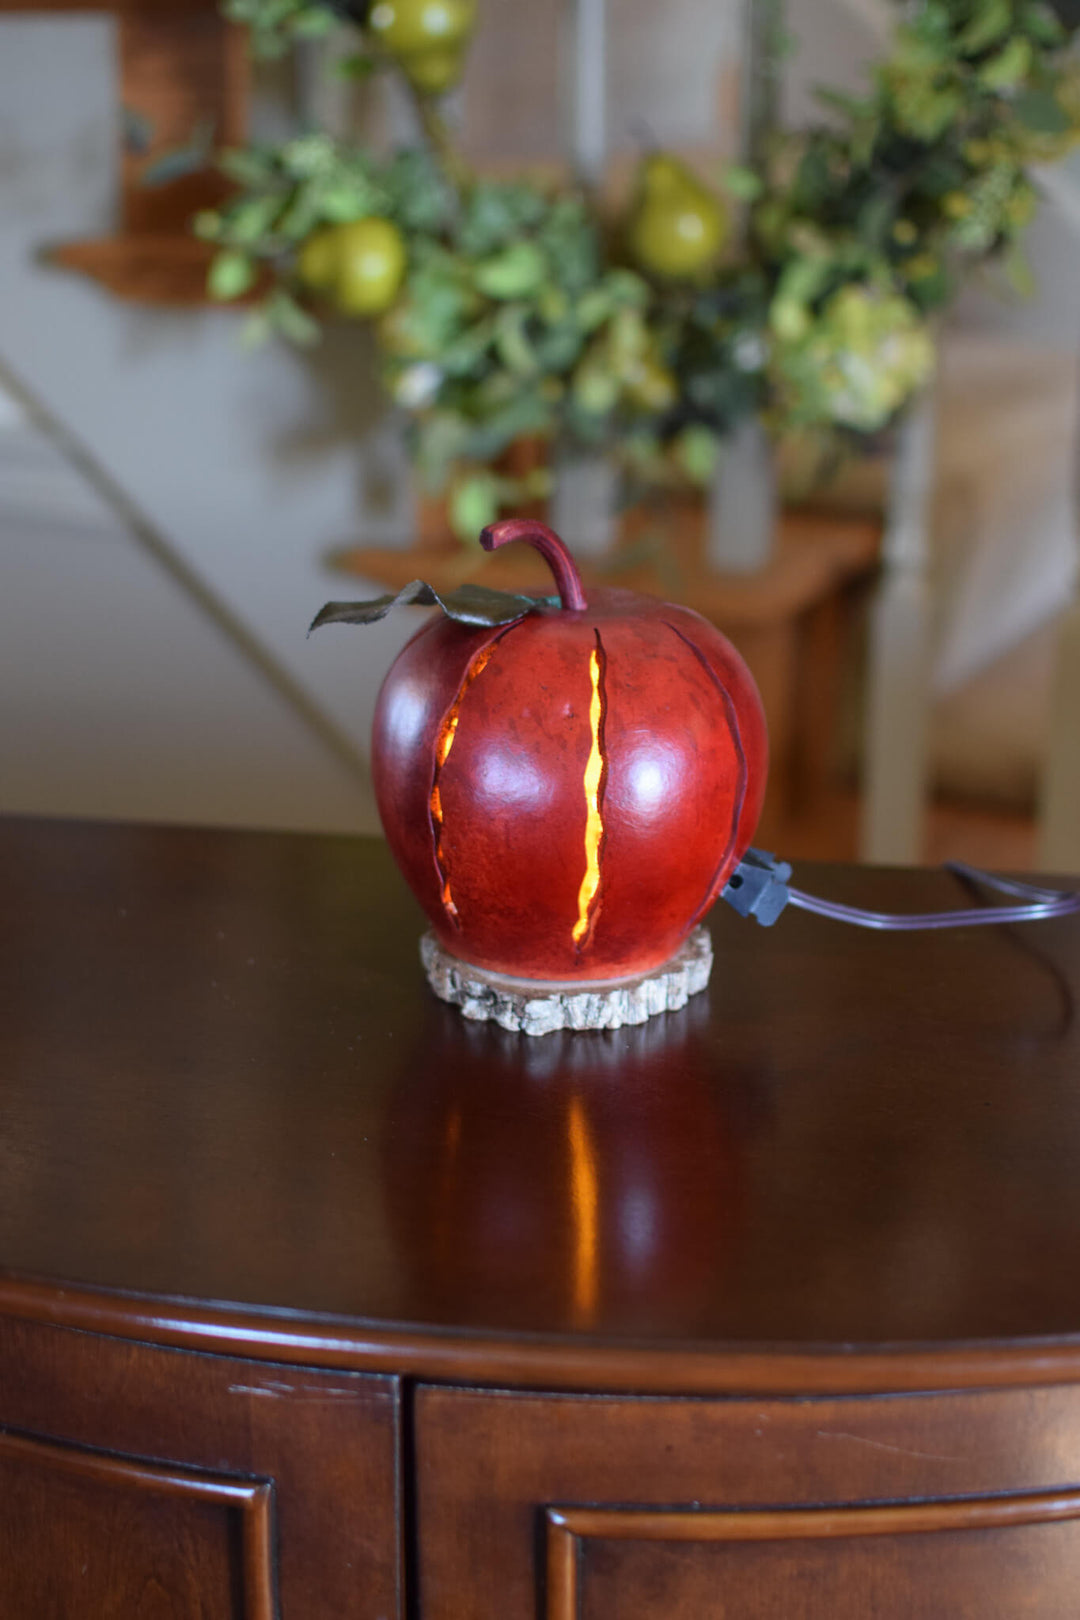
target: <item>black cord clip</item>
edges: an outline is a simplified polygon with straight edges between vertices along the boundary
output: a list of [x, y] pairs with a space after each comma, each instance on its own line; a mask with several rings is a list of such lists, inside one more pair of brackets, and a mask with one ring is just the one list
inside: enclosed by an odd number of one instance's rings
[[742, 860], [730, 877], [720, 896], [743, 917], [753, 916], [761, 926], [772, 926], [782, 914], [790, 899], [788, 884], [792, 874], [792, 866], [767, 852], [751, 848], [747, 850]]

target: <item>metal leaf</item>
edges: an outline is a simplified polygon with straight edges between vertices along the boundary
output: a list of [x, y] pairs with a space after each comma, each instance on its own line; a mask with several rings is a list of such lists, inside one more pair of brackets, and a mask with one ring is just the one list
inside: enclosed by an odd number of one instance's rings
[[359, 602], [332, 602], [323, 607], [312, 622], [308, 633], [329, 624], [366, 624], [381, 620], [397, 605], [439, 606], [447, 616], [465, 625], [491, 627], [508, 624], [528, 614], [560, 606], [558, 596], [539, 597], [496, 590], [477, 584], [466, 583], [451, 591], [441, 593], [422, 580], [414, 580], [397, 593]]

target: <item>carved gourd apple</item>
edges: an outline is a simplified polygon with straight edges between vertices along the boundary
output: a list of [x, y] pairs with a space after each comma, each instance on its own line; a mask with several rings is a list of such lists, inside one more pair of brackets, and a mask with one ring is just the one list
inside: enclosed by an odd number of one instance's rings
[[[516, 978], [554, 982], [606, 981], [649, 972], [666, 962], [713, 903], [752, 837], [761, 807], [767, 767], [767, 738], [760, 700], [749, 670], [727, 640], [694, 611], [616, 588], [585, 591], [569, 553], [551, 529], [527, 519], [508, 519], [484, 529], [480, 542], [490, 550], [519, 539], [533, 544], [551, 565], [559, 598], [519, 601], [509, 622], [471, 625], [436, 615], [406, 645], [385, 677], [375, 712], [372, 760], [378, 806], [390, 847], [446, 951], [472, 965]], [[316, 623], [345, 619], [344, 605], [330, 605]]]

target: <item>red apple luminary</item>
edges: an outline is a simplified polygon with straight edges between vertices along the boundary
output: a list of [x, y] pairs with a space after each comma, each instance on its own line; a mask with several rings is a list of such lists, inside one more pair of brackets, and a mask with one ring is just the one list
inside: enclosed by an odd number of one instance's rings
[[[480, 537], [488, 551], [519, 539], [535, 545], [552, 568], [559, 599], [519, 604], [510, 622], [476, 625], [434, 615], [403, 649], [385, 678], [377, 703], [373, 739], [373, 774], [380, 814], [393, 853], [447, 953], [487, 972], [547, 982], [609, 981], [650, 973], [670, 959], [715, 900], [750, 842], [760, 811], [767, 770], [767, 736], [760, 700], [750, 672], [729, 641], [694, 611], [621, 589], [594, 589], [587, 599], [571, 556], [558, 536], [539, 522], [510, 519], [490, 525]], [[316, 622], [345, 618], [344, 609], [330, 608]]]

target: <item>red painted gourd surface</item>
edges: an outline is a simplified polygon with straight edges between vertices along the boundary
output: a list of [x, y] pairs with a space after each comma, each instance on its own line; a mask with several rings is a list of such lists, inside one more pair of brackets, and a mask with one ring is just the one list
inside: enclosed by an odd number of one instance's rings
[[481, 537], [487, 550], [521, 538], [535, 545], [551, 563], [562, 604], [497, 627], [472, 628], [442, 616], [431, 619], [403, 649], [383, 682], [374, 718], [373, 769], [380, 814], [392, 851], [446, 949], [466, 962], [510, 976], [549, 981], [609, 980], [649, 971], [669, 959], [716, 898], [749, 843], [759, 816], [767, 772], [767, 737], [759, 695], [743, 661], [722, 634], [689, 609], [623, 590], [595, 589], [587, 597], [563, 542], [542, 524], [512, 519], [492, 525]]

